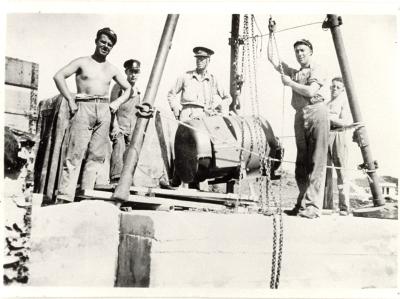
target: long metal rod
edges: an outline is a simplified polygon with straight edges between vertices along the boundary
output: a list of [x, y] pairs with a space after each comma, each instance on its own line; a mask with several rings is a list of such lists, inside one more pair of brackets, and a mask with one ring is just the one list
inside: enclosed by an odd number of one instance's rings
[[[362, 118], [354, 85], [342, 37], [341, 31], [339, 27], [342, 23], [341, 17], [329, 13], [326, 20], [323, 25], [324, 28], [330, 28], [334, 44], [346, 90], [350, 108], [353, 117], [353, 121], [362, 123]], [[381, 206], [385, 204], [379, 185], [379, 179], [375, 170], [376, 166], [372, 156], [366, 129], [363, 125], [360, 129], [356, 129], [355, 133], [358, 144], [361, 150], [365, 168], [367, 169], [367, 173], [370, 178], [369, 182], [371, 191], [373, 198], [373, 202], [374, 206]]]
[[233, 14], [231, 24], [231, 37], [229, 42], [231, 49], [231, 53], [230, 84], [230, 93], [232, 98], [232, 102], [228, 110], [236, 112], [236, 110], [240, 108], [239, 98], [239, 94], [237, 86], [237, 81], [236, 79], [238, 74], [237, 69], [238, 64], [239, 42], [238, 38], [239, 38], [240, 14]]
[[[132, 138], [125, 160], [119, 183], [112, 197], [114, 199], [127, 201], [129, 198], [129, 189], [132, 183], [133, 177], [135, 173], [147, 128], [150, 118], [138, 117], [133, 133]], [[143, 102], [152, 104], [153, 106], [158, 89], [158, 88], [168, 55], [177, 23], [179, 18], [179, 14], [169, 14], [167, 17], [152, 70], [147, 86]]]

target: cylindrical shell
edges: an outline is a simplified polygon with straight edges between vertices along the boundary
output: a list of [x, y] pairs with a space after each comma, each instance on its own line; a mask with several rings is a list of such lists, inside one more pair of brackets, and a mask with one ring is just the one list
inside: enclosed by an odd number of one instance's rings
[[176, 172], [183, 182], [187, 183], [194, 182], [199, 182], [207, 179], [216, 178], [228, 181], [233, 178], [237, 178], [239, 174], [241, 157], [241, 152], [243, 149], [242, 159], [245, 163], [247, 172], [258, 170], [260, 165], [260, 154], [269, 155], [271, 150], [279, 147], [279, 143], [275, 136], [268, 122], [264, 119], [251, 116], [243, 117], [235, 115], [231, 115], [226, 117], [216, 116], [208, 117], [200, 120], [196, 119], [190, 120], [185, 123], [191, 127], [181, 125], [178, 127], [175, 138], [175, 162]]

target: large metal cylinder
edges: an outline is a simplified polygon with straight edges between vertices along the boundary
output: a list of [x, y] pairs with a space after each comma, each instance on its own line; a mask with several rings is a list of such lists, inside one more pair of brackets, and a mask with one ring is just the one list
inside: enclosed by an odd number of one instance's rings
[[[281, 159], [283, 154], [278, 138], [276, 138], [270, 125], [265, 119], [250, 116], [244, 117], [232, 115], [226, 117], [220, 116], [213, 116], [202, 119], [195, 119], [184, 122], [189, 126], [179, 125], [175, 137], [174, 149], [175, 153], [175, 171], [184, 183], [202, 182], [206, 179], [215, 179], [216, 182], [226, 182], [232, 179], [238, 179], [240, 172], [241, 159], [245, 163], [247, 172], [258, 171], [260, 166], [260, 154], [264, 153], [266, 156]], [[272, 178], [274, 175], [274, 171], [279, 167], [280, 162], [272, 161], [271, 166]]]

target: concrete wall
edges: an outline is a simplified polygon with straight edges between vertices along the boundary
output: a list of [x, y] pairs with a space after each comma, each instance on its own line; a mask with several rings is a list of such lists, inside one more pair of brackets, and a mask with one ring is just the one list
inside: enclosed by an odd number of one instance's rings
[[[154, 234], [150, 257], [150, 287], [175, 287], [190, 288], [195, 287], [260, 288], [268, 288], [271, 268], [272, 240], [272, 218], [259, 215], [229, 215], [206, 213], [151, 212], [136, 212], [151, 217]], [[326, 216], [316, 220], [310, 220], [294, 217], [284, 217], [284, 249], [280, 283], [280, 289], [305, 288], [396, 288], [397, 277], [396, 232], [397, 222], [392, 220], [371, 219], [333, 216]]]
[[31, 253], [29, 269], [30, 273], [29, 285], [36, 286], [95, 287], [113, 287], [115, 283], [115, 276], [117, 265], [119, 238], [120, 210], [111, 204], [103, 201], [82, 201], [84, 202], [43, 207], [34, 209], [32, 217]]
[[[120, 213], [112, 204], [98, 201], [93, 201], [40, 208], [33, 225], [31, 268], [31, 285], [50, 286], [102, 286], [168, 288], [269, 288], [272, 247], [272, 218], [267, 216], [238, 214], [222, 214], [199, 212], [187, 212], [137, 211]], [[284, 250], [279, 289], [348, 288], [356, 289], [367, 288], [395, 288], [397, 280], [397, 221], [378, 219], [330, 215], [314, 220], [284, 216]]]

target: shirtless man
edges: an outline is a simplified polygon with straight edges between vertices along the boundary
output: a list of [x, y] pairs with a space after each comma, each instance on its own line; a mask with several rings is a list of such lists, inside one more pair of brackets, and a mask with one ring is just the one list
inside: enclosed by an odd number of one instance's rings
[[[97, 32], [95, 43], [96, 47], [93, 55], [75, 59], [56, 73], [54, 77], [55, 85], [68, 102], [71, 114], [70, 135], [67, 141], [67, 152], [63, 167], [57, 198], [57, 203], [70, 202], [74, 201], [75, 193], [82, 162], [86, 157], [81, 180], [81, 189], [93, 189], [95, 184], [97, 172], [105, 159], [109, 137], [109, 132], [111, 117], [111, 113], [115, 113], [121, 104], [128, 100], [130, 92], [130, 86], [126, 79], [115, 66], [108, 62], [106, 58], [117, 41], [117, 35], [109, 28], [103, 28]], [[108, 98], [110, 84], [112, 80], [119, 84], [124, 91], [121, 96], [111, 103]], [[66, 79], [74, 74], [76, 75], [77, 94], [73, 97], [66, 83]]]

